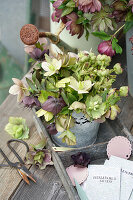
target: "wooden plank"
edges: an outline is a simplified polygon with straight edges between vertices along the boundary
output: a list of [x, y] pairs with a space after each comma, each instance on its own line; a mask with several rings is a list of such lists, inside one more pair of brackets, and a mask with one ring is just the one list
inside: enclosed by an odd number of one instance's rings
[[[11, 140], [11, 136], [4, 131], [4, 128], [5, 126], [8, 122], [8, 118], [11, 116], [21, 117], [25, 118], [28, 126], [29, 126], [30, 130], [30, 139], [26, 141], [29, 144], [33, 144], [38, 142], [39, 140], [39, 136], [37, 132], [36, 131], [33, 120], [32, 119], [33, 114], [32, 114], [31, 110], [27, 109], [24, 109], [22, 105], [18, 105], [16, 102], [16, 97], [9, 95], [2, 105], [0, 107], [0, 129], [1, 127], [0, 134], [0, 146], [8, 157], [9, 157], [9, 159], [13, 161], [17, 161], [16, 157], [12, 154], [8, 148], [7, 149], [6, 143], [10, 138]], [[21, 180], [21, 178], [19, 174], [17, 173], [16, 169], [12, 168], [8, 167], [10, 168], [0, 168], [0, 199], [3, 200], [7, 200], [19, 184]], [[14, 147], [21, 157], [24, 157], [25, 152], [24, 149], [21, 144], [15, 144]], [[2, 156], [0, 154], [0, 164], [4, 160]]]
[[33, 167], [32, 166], [31, 171], [34, 175], [37, 181], [37, 183], [33, 183], [32, 181], [28, 187], [24, 182], [21, 183], [19, 187], [14, 194], [11, 199], [14, 200], [38, 200], [36, 199], [43, 200], [50, 200], [63, 199], [67, 200], [69, 199], [67, 194], [63, 187], [59, 177], [53, 166], [46, 166], [48, 167], [44, 170], [40, 170], [36, 167]]

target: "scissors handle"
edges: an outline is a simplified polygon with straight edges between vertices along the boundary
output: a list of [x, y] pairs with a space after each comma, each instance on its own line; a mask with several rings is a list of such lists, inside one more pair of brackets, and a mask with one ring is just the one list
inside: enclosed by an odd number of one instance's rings
[[10, 144], [13, 142], [18, 142], [24, 144], [27, 150], [28, 153], [29, 149], [28, 144], [24, 141], [17, 139], [12, 139], [8, 141], [7, 144], [7, 145], [9, 148], [14, 154], [18, 159], [21, 164], [24, 164], [24, 161], [22, 159], [15, 150]]
[[13, 163], [10, 161], [0, 147], [0, 152], [8, 164], [8, 165], [2, 164], [0, 164], [0, 167], [4, 167], [9, 166], [7, 165], [14, 167], [16, 167], [16, 163]]

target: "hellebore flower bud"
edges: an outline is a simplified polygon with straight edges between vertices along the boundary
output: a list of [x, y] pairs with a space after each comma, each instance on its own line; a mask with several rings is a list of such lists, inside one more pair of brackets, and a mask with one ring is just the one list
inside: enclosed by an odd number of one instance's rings
[[58, 133], [57, 132], [56, 128], [55, 123], [51, 123], [53, 124], [50, 124], [47, 126], [48, 132], [50, 135], [54, 135]]
[[122, 64], [119, 63], [115, 64], [113, 68], [116, 74], [118, 74], [118, 75], [122, 73], [123, 71], [122, 67], [121, 69], [121, 65]]
[[25, 96], [22, 101], [23, 104], [27, 107], [32, 108], [34, 106], [40, 107], [41, 105], [39, 101], [36, 97], [26, 96]]
[[98, 46], [98, 52], [102, 54], [104, 54], [111, 57], [115, 55], [115, 51], [113, 50], [111, 41], [105, 41], [101, 42]]
[[128, 86], [122, 86], [121, 88], [120, 86], [119, 93], [120, 91], [120, 96], [126, 97], [128, 94]]
[[89, 163], [90, 165], [90, 156], [84, 152], [79, 152], [79, 153], [72, 155], [71, 158], [72, 158], [74, 162], [74, 166], [81, 167], [87, 167], [88, 165]]

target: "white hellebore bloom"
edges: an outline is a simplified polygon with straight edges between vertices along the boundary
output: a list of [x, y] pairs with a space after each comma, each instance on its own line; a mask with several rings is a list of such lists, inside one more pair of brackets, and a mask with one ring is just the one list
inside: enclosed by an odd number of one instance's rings
[[24, 97], [24, 95], [29, 95], [29, 93], [27, 89], [24, 84], [23, 84], [21, 80], [14, 78], [12, 78], [12, 79], [15, 84], [14, 85], [10, 87], [9, 92], [10, 94], [14, 95], [18, 95], [17, 100], [17, 102], [21, 102]]
[[50, 76], [58, 72], [60, 69], [62, 65], [62, 61], [60, 60], [58, 60], [54, 58], [54, 59], [51, 60], [51, 62], [42, 62], [42, 67], [46, 72], [45, 71], [44, 76]]
[[87, 93], [89, 93], [89, 91], [92, 87], [94, 84], [92, 84], [90, 80], [80, 81], [78, 82], [75, 78], [71, 78], [69, 87], [73, 88], [74, 90], [78, 91], [78, 94]]

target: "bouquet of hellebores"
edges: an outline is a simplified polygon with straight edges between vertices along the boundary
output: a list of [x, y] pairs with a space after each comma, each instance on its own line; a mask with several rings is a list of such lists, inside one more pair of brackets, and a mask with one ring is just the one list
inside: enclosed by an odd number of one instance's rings
[[119, 112], [120, 112], [120, 108], [118, 107], [117, 103], [123, 96], [127, 96], [128, 92], [128, 86], [123, 86], [118, 89], [112, 87], [113, 82], [116, 80], [116, 76], [122, 73], [122, 69], [120, 64], [118, 63], [115, 64], [111, 70], [109, 67], [111, 60], [110, 56], [102, 55], [100, 54], [96, 56], [93, 52], [82, 51], [76, 54], [70, 52], [66, 54], [60, 54], [55, 58], [48, 55], [48, 52], [44, 54], [43, 60], [39, 53], [39, 49], [44, 50], [42, 45], [38, 42], [36, 46], [32, 51], [34, 51], [34, 55], [32, 54], [32, 61], [36, 61], [35, 50], [38, 57], [38, 61], [34, 65], [31, 78], [26, 78], [26, 85], [24, 82], [17, 79], [13, 79], [15, 84], [10, 88], [9, 92], [14, 95], [18, 94], [18, 101], [22, 103], [27, 107], [36, 107], [36, 115], [42, 119], [42, 121], [47, 122], [47, 127], [49, 134], [55, 134], [59, 131], [61, 133], [59, 137], [65, 142], [69, 145], [76, 145], [76, 139], [75, 134], [70, 130], [75, 124], [74, 118], [72, 117], [73, 111], [78, 113], [82, 112], [87, 119], [87, 120], [92, 121], [104, 122], [108, 118], [114, 120]]
[[94, 36], [98, 37], [104, 41], [99, 44], [98, 49], [99, 53], [108, 55], [112, 57], [116, 53], [122, 53], [122, 49], [118, 43], [119, 38], [119, 34], [122, 29], [125, 34], [133, 25], [133, 0], [51, 0], [52, 5], [54, 10], [51, 17], [54, 23], [55, 22], [61, 23], [62, 27], [69, 31], [72, 36], [76, 34], [79, 39], [84, 33], [87, 41], [89, 37], [89, 34], [93, 34]]

